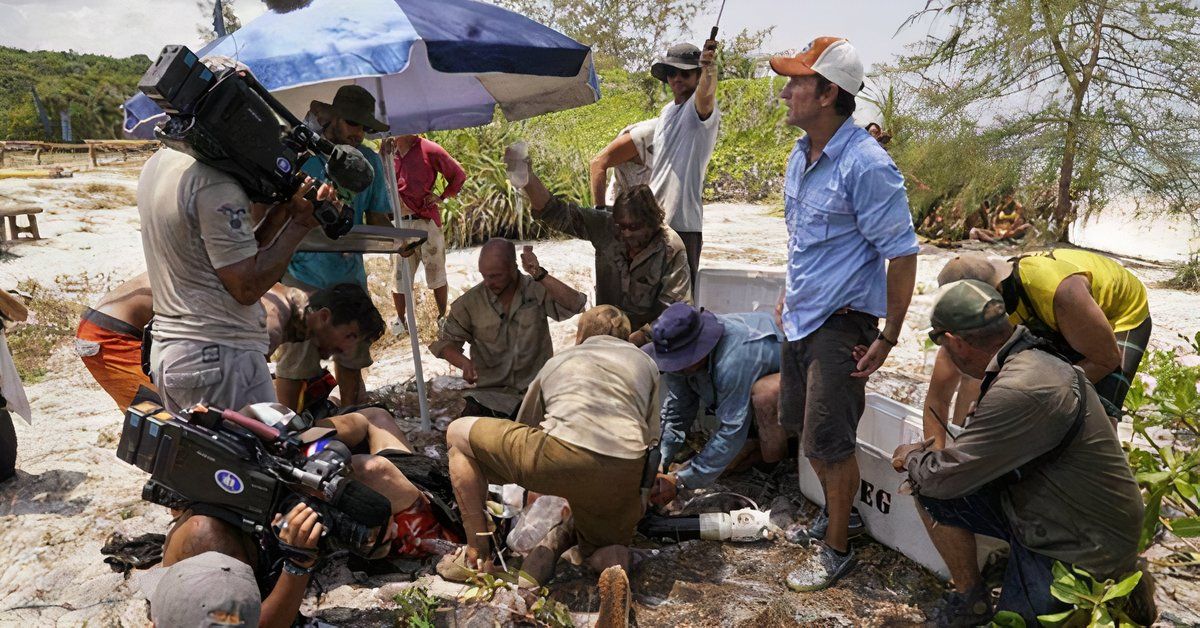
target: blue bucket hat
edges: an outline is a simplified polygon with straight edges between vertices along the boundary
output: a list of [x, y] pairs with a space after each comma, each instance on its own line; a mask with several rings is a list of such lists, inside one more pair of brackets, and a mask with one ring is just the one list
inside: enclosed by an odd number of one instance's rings
[[711, 352], [724, 334], [724, 324], [713, 314], [681, 302], [670, 305], [652, 325], [652, 341], [641, 347], [656, 363], [662, 372], [675, 372], [683, 370], [695, 364]]

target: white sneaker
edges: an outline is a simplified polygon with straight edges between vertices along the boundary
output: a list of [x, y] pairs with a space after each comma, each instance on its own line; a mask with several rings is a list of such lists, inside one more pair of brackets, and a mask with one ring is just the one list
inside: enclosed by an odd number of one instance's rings
[[407, 334], [407, 326], [403, 319], [397, 317], [388, 322], [388, 326], [390, 334], [397, 337]]

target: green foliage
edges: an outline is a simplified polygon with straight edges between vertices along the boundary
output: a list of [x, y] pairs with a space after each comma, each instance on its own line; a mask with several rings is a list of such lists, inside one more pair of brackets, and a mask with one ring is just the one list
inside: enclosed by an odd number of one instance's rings
[[434, 628], [435, 614], [442, 602], [434, 596], [430, 595], [424, 587], [414, 586], [402, 591], [393, 597], [394, 602], [398, 605], [399, 611], [396, 622], [396, 627], [415, 628]]
[[538, 598], [530, 608], [534, 619], [538, 624], [554, 628], [573, 628], [574, 624], [568, 607], [562, 603], [549, 598], [547, 589], [543, 588], [538, 590]]
[[1078, 626], [1138, 626], [1126, 613], [1129, 595], [1134, 591], [1143, 574], [1139, 570], [1127, 575], [1118, 582], [1111, 579], [1098, 582], [1087, 572], [1077, 567], [1070, 568], [1056, 560], [1051, 572], [1054, 578], [1051, 587], [1051, 593], [1055, 598], [1073, 606], [1069, 610], [1054, 614], [1038, 616], [1039, 621], [1045, 626], [1060, 626], [1071, 628]]
[[[488, 126], [467, 130], [431, 132], [427, 137], [443, 146], [463, 166], [468, 176], [460, 195], [443, 203], [443, 218], [448, 246], [476, 244], [493, 235], [525, 239], [548, 235], [529, 214], [527, 197], [509, 185], [502, 157], [505, 147], [521, 139], [528, 142], [534, 170], [551, 191], [569, 201], [585, 205], [593, 204], [588, 184], [588, 162], [629, 124], [657, 116], [668, 95], [659, 82], [646, 83], [643, 76], [612, 68], [602, 74], [604, 98], [592, 105], [514, 123], [498, 119]], [[785, 125], [777, 94], [783, 83], [777, 79], [730, 79], [719, 83], [718, 99], [722, 112], [721, 131], [708, 171], [705, 193], [706, 200], [734, 199], [756, 201], [778, 195], [791, 146], [799, 132]]]
[[[136, 84], [151, 62], [144, 54], [121, 59], [98, 55], [43, 51], [30, 52], [0, 46], [0, 139], [61, 140], [58, 112], [69, 110], [75, 138], [104, 139], [121, 137], [122, 114], [120, 108], [124, 101], [136, 91]], [[31, 88], [36, 88], [51, 120], [53, 132], [50, 138], [45, 137], [33, 102]]]
[[29, 318], [26, 322], [10, 326], [6, 331], [7, 339], [18, 374], [24, 384], [29, 385], [41, 381], [49, 372], [49, 357], [58, 348], [67, 345], [73, 338], [85, 305], [60, 289], [46, 287], [34, 280], [25, 280], [18, 284], [17, 288], [33, 297], [26, 305], [29, 311]]
[[1200, 257], [1194, 254], [1190, 256], [1188, 261], [1180, 265], [1176, 268], [1172, 277], [1165, 282], [1166, 286], [1173, 289], [1193, 291], [1200, 291]]
[[[1150, 433], [1150, 428], [1162, 428], [1194, 440], [1200, 436], [1200, 395], [1197, 391], [1197, 382], [1200, 378], [1200, 367], [1182, 365], [1175, 352], [1153, 351], [1144, 362], [1143, 375], [1135, 378], [1125, 402], [1125, 408], [1132, 418], [1135, 432], [1150, 444], [1150, 449], [1130, 448], [1128, 452], [1129, 461], [1144, 495], [1145, 511], [1139, 549], [1145, 549], [1153, 542], [1160, 524], [1165, 521], [1170, 529], [1179, 536], [1197, 536], [1200, 513], [1200, 451], [1179, 449], [1173, 446], [1158, 445]], [[1164, 505], [1187, 515], [1173, 521], [1165, 519], [1163, 515]], [[1200, 333], [1191, 342], [1200, 344]]]

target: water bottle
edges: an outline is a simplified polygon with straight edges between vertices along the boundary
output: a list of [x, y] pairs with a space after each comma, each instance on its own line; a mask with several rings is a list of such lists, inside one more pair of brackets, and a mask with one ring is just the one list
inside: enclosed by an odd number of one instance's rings
[[568, 504], [566, 499], [555, 496], [545, 495], [540, 497], [520, 516], [507, 538], [507, 546], [512, 551], [521, 554], [525, 554], [532, 550], [546, 535], [552, 528], [564, 519]]
[[669, 517], [648, 514], [639, 524], [638, 531], [650, 538], [663, 538], [678, 541], [699, 539], [704, 540], [746, 542], [760, 541], [769, 538], [770, 524], [770, 511], [761, 511], [749, 508], [723, 513], [704, 513], [697, 515]]
[[526, 161], [528, 157], [528, 147], [526, 142], [522, 140], [510, 145], [505, 152], [505, 162], [508, 180], [515, 188], [522, 189], [529, 183], [529, 167]]

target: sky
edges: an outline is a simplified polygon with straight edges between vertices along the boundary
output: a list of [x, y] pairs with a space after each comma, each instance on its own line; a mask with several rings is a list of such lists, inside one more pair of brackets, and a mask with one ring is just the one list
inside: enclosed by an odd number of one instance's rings
[[[0, 45], [35, 50], [69, 50], [118, 56], [141, 54], [154, 58], [164, 45], [182, 43], [197, 48], [201, 43], [196, 26], [210, 18], [203, 15], [195, 0], [0, 0]], [[924, 5], [923, 0], [845, 0], [836, 3], [795, 0], [727, 0], [721, 22], [721, 34], [731, 36], [743, 28], [760, 29], [775, 25], [775, 31], [765, 46], [765, 51], [799, 50], [812, 38], [823, 35], [845, 36], [856, 45], [867, 67], [888, 60], [923, 33], [918, 29], [909, 29], [896, 36], [895, 31], [911, 11]], [[698, 44], [707, 37], [720, 5], [718, 0], [710, 0], [710, 12], [697, 18], [692, 39]], [[266, 11], [260, 0], [234, 0], [235, 12], [244, 23]]]

